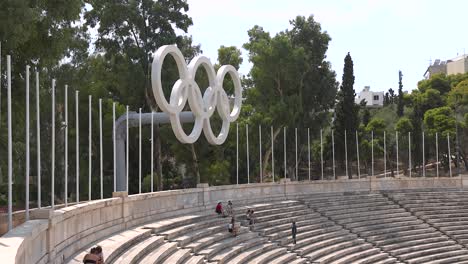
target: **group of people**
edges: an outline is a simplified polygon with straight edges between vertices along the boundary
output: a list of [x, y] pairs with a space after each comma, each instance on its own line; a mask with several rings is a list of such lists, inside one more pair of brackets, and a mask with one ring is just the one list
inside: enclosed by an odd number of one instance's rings
[[[235, 223], [235, 218], [233, 210], [233, 205], [231, 201], [228, 201], [228, 205], [225, 211], [222, 204], [222, 202], [218, 202], [217, 207], [216, 205], [215, 212], [220, 216], [225, 217], [229, 216], [231, 217], [231, 221], [228, 225], [228, 232], [233, 234], [233, 236], [237, 236], [238, 230], [238, 228]], [[255, 222], [254, 210], [252, 209], [248, 209], [246, 213], [246, 218], [249, 222], [249, 225], [253, 225]], [[295, 221], [292, 222], [291, 231], [293, 242], [295, 244], [296, 244], [296, 240], [297, 228]]]
[[104, 264], [104, 258], [101, 246], [98, 246], [91, 248], [90, 253], [86, 254], [83, 259], [83, 263], [86, 264]]

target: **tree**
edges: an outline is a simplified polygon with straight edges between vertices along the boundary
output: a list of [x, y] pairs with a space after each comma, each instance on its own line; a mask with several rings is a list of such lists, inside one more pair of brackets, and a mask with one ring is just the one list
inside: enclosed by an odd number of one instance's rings
[[399, 83], [398, 96], [397, 113], [398, 116], [401, 117], [403, 116], [404, 108], [403, 92], [403, 88], [402, 79], [403, 75], [401, 71], [399, 71]]
[[384, 96], [383, 105], [386, 106], [390, 104], [391, 103], [389, 94], [387, 91]]
[[[133, 110], [142, 107], [144, 111], [158, 111], [152, 91], [150, 81], [152, 55], [160, 46], [170, 44], [177, 44], [187, 58], [191, 58], [200, 52], [200, 48], [192, 45], [191, 38], [176, 34], [177, 29], [186, 32], [192, 23], [192, 19], [187, 15], [188, 5], [185, 1], [180, 0], [160, 1], [141, 0], [129, 1], [120, 0], [114, 1], [92, 0], [88, 2], [92, 8], [85, 15], [87, 25], [94, 28], [98, 26], [98, 38], [95, 44], [98, 51], [104, 51], [106, 59], [112, 69], [118, 68], [123, 63], [127, 64], [133, 74], [129, 76], [133, 84], [129, 86], [117, 83], [113, 90], [113, 96], [121, 102], [130, 105]], [[162, 151], [165, 147], [161, 145], [161, 132], [159, 126], [155, 126], [155, 162], [158, 179], [158, 188], [162, 188]], [[172, 60], [165, 69], [162, 76], [169, 76], [163, 84], [168, 94], [177, 77], [177, 70]]]
[[[329, 35], [321, 30], [320, 24], [315, 21], [313, 16], [305, 17], [297, 17], [291, 21], [292, 29], [281, 32], [272, 37], [258, 25], [248, 31], [249, 41], [243, 45], [249, 53], [249, 59], [253, 64], [247, 81], [248, 87], [245, 92], [246, 98], [245, 104], [253, 106], [251, 112], [243, 111], [243, 118], [251, 122], [274, 127], [274, 140], [279, 135], [283, 127], [310, 127], [312, 135], [318, 133], [321, 124], [325, 123], [330, 108], [334, 103], [337, 86], [334, 73], [331, 69], [330, 63], [325, 61], [327, 48], [330, 41]], [[271, 153], [271, 144], [264, 155], [263, 160], [264, 171], [266, 177]]]
[[390, 99], [390, 103], [393, 104], [395, 103], [395, 94], [393, 89], [391, 87], [388, 91]]
[[[336, 114], [336, 119], [334, 124], [334, 128], [336, 132], [338, 141], [337, 148], [338, 158], [344, 161], [344, 155], [345, 151], [344, 146], [344, 132], [347, 131], [347, 142], [352, 142], [353, 138], [353, 132], [356, 131], [359, 123], [358, 115], [359, 107], [355, 103], [355, 98], [354, 81], [355, 79], [353, 71], [353, 62], [349, 52], [345, 57], [342, 81], [338, 95], [338, 102], [335, 108]], [[351, 157], [347, 160], [352, 160], [352, 158], [354, 151], [350, 151]], [[351, 172], [349, 176], [351, 179]]]

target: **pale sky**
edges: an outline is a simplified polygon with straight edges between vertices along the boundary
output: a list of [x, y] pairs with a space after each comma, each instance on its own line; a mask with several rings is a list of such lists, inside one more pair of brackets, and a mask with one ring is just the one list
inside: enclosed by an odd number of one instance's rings
[[[464, 48], [468, 53], [468, 36], [467, 32], [468, 20], [468, 1], [458, 0], [374, 0], [324, 0], [320, 1], [309, 0], [188, 0], [190, 8], [188, 13], [192, 18], [194, 24], [187, 33], [193, 36], [194, 44], [200, 44], [204, 54], [214, 62], [217, 58], [217, 50], [221, 45], [241, 47], [248, 40], [247, 31], [255, 25], [261, 26], [272, 35], [289, 27], [289, 21], [298, 15], [308, 16], [312, 14], [322, 27], [332, 38], [326, 55], [337, 75], [337, 80], [341, 82], [344, 58], [349, 50], [354, 61], [355, 87], [357, 93], [366, 85], [370, 85], [372, 91], [387, 91], [391, 86], [395, 91], [398, 87], [398, 71], [402, 69], [404, 90], [415, 89], [418, 81], [422, 79], [430, 60], [440, 59], [445, 60], [453, 58], [464, 53]], [[244, 61], [239, 71], [243, 74], [247, 74], [251, 66], [246, 51], [242, 49]]]

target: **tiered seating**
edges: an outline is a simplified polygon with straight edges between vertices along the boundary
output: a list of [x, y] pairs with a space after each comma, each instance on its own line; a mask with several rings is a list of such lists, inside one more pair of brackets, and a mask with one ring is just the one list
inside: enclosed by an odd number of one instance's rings
[[[401, 192], [389, 193], [388, 196], [395, 201], [418, 217], [459, 243], [467, 247], [468, 243], [468, 192], [452, 191], [419, 191], [417, 192]], [[466, 251], [462, 250], [464, 254], [456, 255], [451, 255], [451, 258], [447, 256], [443, 255], [446, 259], [457, 263], [468, 262], [466, 255]], [[448, 246], [453, 246], [454, 242], [450, 241], [450, 245], [446, 242]]]
[[341, 194], [309, 197], [306, 201], [309, 206], [325, 215], [335, 222], [362, 238], [405, 263], [460, 263], [459, 261], [468, 259], [468, 251], [464, 249], [446, 236], [435, 229], [400, 206], [379, 193], [368, 194], [364, 193], [353, 193], [349, 194]]
[[[339, 226], [320, 214], [312, 210], [302, 203], [296, 201], [292, 201], [288, 203], [285, 202], [283, 206], [265, 210], [256, 210], [256, 222], [253, 229], [273, 242], [277, 242], [290, 250], [311, 261], [319, 263], [395, 263], [396, 261], [387, 254], [367, 243], [353, 234]], [[298, 233], [296, 238], [298, 243], [294, 245], [291, 235], [291, 226], [293, 221], [296, 222]], [[277, 250], [285, 250], [281, 248]]]

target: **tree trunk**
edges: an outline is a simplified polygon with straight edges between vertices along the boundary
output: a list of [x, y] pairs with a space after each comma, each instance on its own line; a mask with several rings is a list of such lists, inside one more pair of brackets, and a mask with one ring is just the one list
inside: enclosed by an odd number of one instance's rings
[[[263, 158], [263, 169], [262, 169], [264, 176], [266, 171], [266, 170], [269, 164], [269, 161], [271, 157], [272, 148], [271, 144], [270, 146], [265, 154]], [[273, 141], [275, 141], [278, 135], [281, 131], [281, 128], [278, 128], [273, 134]], [[274, 176], [272, 175], [271, 175], [272, 177]]]
[[199, 163], [195, 149], [195, 148], [194, 144], [190, 144], [190, 149], [192, 154], [193, 162], [194, 169], [196, 177], [196, 184], [199, 184], [200, 182], [200, 178]]

